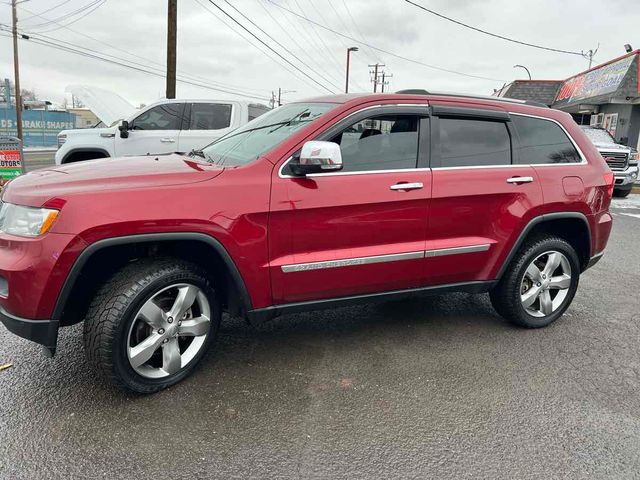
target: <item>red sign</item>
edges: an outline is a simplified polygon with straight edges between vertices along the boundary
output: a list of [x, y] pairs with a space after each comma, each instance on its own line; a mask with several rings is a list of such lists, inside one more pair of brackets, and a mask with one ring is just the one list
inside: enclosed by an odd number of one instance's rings
[[5, 184], [10, 180], [22, 174], [22, 167], [21, 152], [18, 150], [0, 150], [0, 186]]

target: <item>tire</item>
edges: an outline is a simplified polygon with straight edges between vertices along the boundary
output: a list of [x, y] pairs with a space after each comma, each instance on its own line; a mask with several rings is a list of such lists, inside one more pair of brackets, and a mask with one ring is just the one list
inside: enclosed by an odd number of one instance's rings
[[[205, 272], [196, 265], [177, 259], [166, 258], [141, 260], [126, 266], [118, 272], [99, 289], [90, 306], [84, 324], [84, 343], [87, 360], [107, 379], [125, 391], [143, 394], [153, 393], [177, 383], [189, 375], [206, 353], [217, 333], [221, 315], [221, 308], [212, 284]], [[171, 318], [172, 311], [176, 313], [176, 319]], [[150, 358], [144, 362], [139, 363], [150, 354]]]
[[618, 189], [614, 189], [614, 196], [618, 198], [626, 198], [630, 194], [632, 189], [624, 190]]
[[[533, 238], [522, 246], [511, 261], [507, 270], [497, 285], [490, 293], [491, 302], [498, 313], [513, 324], [528, 328], [539, 328], [547, 326], [561, 317], [573, 300], [579, 283], [580, 265], [578, 256], [574, 248], [562, 238], [551, 236], [539, 236]], [[550, 274], [546, 273], [547, 268], [553, 268], [555, 261], [559, 261], [558, 266]], [[565, 276], [565, 269], [569, 269], [569, 280]], [[524, 306], [535, 297], [532, 305]]]

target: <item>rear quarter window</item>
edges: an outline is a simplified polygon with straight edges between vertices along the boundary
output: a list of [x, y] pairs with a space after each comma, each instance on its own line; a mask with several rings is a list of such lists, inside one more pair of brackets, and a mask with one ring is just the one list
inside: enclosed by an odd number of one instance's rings
[[517, 163], [524, 164], [546, 164], [569, 163], [579, 163], [581, 158], [574, 145], [561, 127], [554, 121], [512, 114], [511, 119], [516, 128], [519, 139], [519, 153]]

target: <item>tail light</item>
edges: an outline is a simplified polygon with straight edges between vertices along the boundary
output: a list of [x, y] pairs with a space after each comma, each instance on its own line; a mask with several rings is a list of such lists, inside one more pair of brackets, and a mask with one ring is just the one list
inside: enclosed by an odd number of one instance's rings
[[615, 180], [615, 176], [613, 172], [608, 172], [604, 174], [605, 185], [606, 183], [608, 197], [611, 198], [613, 194]]

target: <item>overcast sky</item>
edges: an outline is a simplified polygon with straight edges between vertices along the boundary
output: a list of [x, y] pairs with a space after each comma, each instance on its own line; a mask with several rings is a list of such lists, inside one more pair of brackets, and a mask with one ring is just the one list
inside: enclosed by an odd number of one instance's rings
[[[562, 79], [586, 69], [589, 61], [578, 56], [545, 51], [511, 43], [474, 32], [427, 13], [401, 0], [271, 0], [323, 25], [397, 55], [446, 69], [489, 79], [473, 78], [430, 68], [363, 47], [361, 42], [345, 39], [290, 14], [265, 0], [229, 0], [234, 6], [308, 65], [302, 65], [259, 31], [222, 0], [215, 1], [318, 82], [336, 92], [344, 88], [345, 48], [355, 44], [361, 49], [352, 55], [351, 91], [368, 91], [372, 89], [368, 64], [378, 61], [386, 64], [385, 70], [392, 75], [388, 89], [419, 88], [487, 94], [515, 78], [527, 78], [524, 70], [512, 68], [514, 64], [526, 64], [535, 79]], [[623, 54], [625, 42], [640, 48], [640, 9], [631, 8], [628, 0], [519, 1], [509, 0], [413, 0], [444, 15], [502, 35], [537, 44], [572, 51], [587, 50], [601, 44], [594, 63], [601, 63]], [[102, 5], [94, 0], [29, 0], [19, 5], [20, 28], [38, 38], [62, 41], [160, 70], [165, 62], [167, 0], [106, 0]], [[178, 0], [178, 72], [193, 81], [235, 88], [259, 97], [269, 97], [272, 89], [294, 90], [283, 97], [289, 101], [327, 92], [302, 74], [292, 72], [248, 42], [219, 18], [226, 18], [207, 0]], [[21, 87], [35, 89], [40, 97], [61, 103], [67, 84], [93, 85], [116, 91], [133, 104], [148, 103], [164, 96], [164, 79], [26, 41], [20, 41]], [[178, 82], [178, 98], [235, 98], [231, 94]], [[11, 39], [0, 35], [0, 78], [13, 78]], [[11, 12], [7, 2], [0, 3], [0, 24], [10, 24]], [[78, 15], [65, 18], [66, 14], [93, 4], [100, 6], [83, 18]]]

